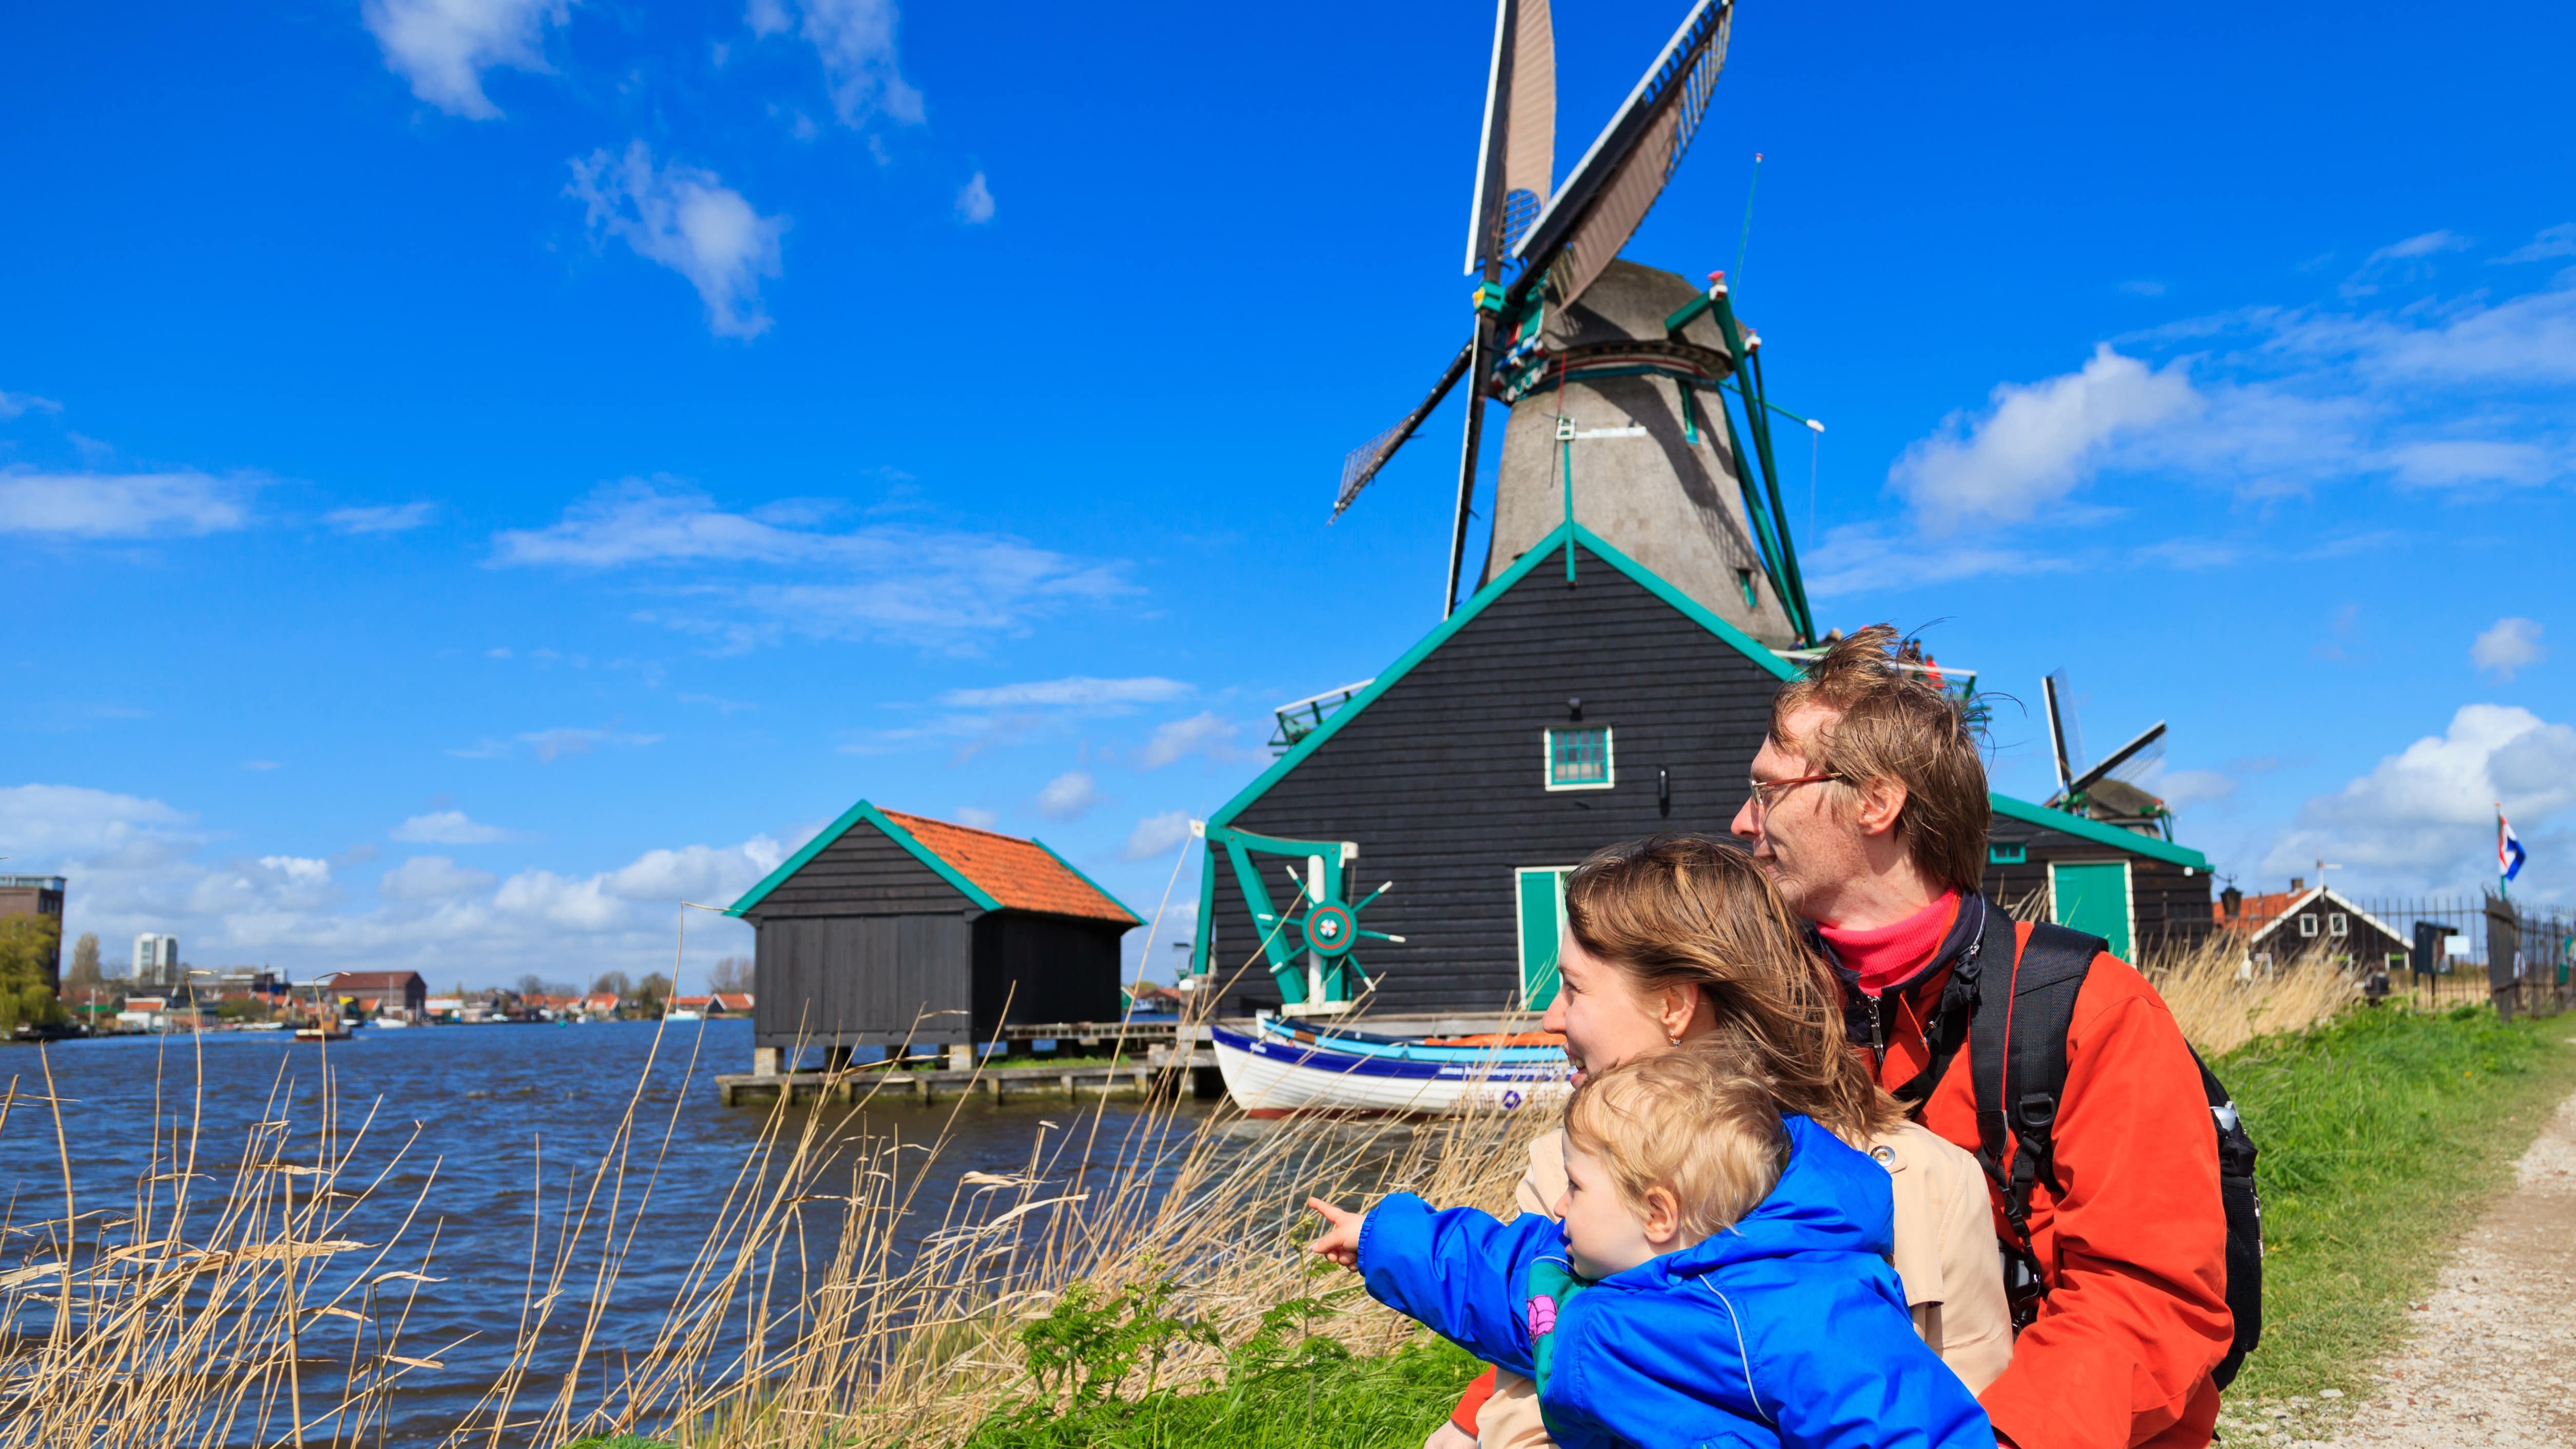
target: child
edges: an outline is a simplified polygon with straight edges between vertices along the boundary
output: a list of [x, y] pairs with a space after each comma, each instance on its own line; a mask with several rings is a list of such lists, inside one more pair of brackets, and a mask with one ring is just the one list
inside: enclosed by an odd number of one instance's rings
[[1364, 1216], [1308, 1200], [1331, 1224], [1313, 1251], [1360, 1272], [1371, 1294], [1486, 1360], [1535, 1379], [1549, 1431], [1561, 1446], [1994, 1446], [1995, 1436], [1975, 1398], [1915, 1334], [1888, 1254], [1893, 1210], [1888, 1172], [1802, 1116], [1780, 1117], [1767, 1092], [1711, 1051], [1687, 1048], [1633, 1061], [1586, 1080], [1567, 1106], [1562, 1224], [1529, 1213], [1506, 1224], [1472, 1208], [1436, 1212], [1412, 1194], [1392, 1195]]

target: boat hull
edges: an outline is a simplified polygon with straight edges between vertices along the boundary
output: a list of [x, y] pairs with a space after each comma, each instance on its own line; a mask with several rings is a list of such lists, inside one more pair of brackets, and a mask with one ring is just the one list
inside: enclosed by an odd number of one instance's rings
[[1515, 1111], [1535, 1103], [1560, 1103], [1569, 1090], [1567, 1064], [1561, 1057], [1553, 1063], [1485, 1060], [1419, 1061], [1335, 1051], [1273, 1036], [1248, 1034], [1212, 1025], [1212, 1046], [1220, 1072], [1234, 1101], [1251, 1117], [1276, 1118], [1303, 1113], [1432, 1116], [1475, 1110]]

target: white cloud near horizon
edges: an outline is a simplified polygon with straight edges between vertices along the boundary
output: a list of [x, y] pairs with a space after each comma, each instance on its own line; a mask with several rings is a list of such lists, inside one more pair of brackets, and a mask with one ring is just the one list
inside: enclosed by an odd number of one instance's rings
[[409, 817], [389, 833], [389, 838], [399, 842], [448, 845], [476, 845], [496, 843], [514, 838], [512, 831], [472, 820], [464, 811], [444, 810]]
[[1237, 759], [1239, 752], [1228, 747], [1228, 742], [1240, 734], [1240, 727], [1209, 710], [1190, 717], [1158, 726], [1139, 753], [1137, 763], [1139, 770], [1153, 770], [1167, 766], [1191, 754], [1201, 754], [1214, 761]]
[[980, 225], [992, 221], [996, 207], [984, 172], [977, 170], [961, 189], [956, 200], [956, 210], [959, 220], [968, 225]]
[[2307, 800], [2294, 827], [2283, 833], [2265, 862], [2267, 872], [2304, 872], [2318, 857], [2334, 860], [2389, 884], [2421, 889], [2456, 888], [2492, 875], [2494, 810], [2499, 801], [2520, 829], [2533, 831], [2576, 802], [2576, 730], [2515, 706], [2470, 703], [2457, 710], [2443, 735], [2420, 738], [2337, 791]]
[[2542, 642], [2543, 626], [2531, 619], [2517, 616], [2503, 618], [2475, 637], [2470, 650], [2472, 662], [2481, 670], [2511, 681], [2516, 671], [2544, 661], [2548, 653]]
[[679, 479], [657, 477], [608, 483], [569, 507], [555, 525], [496, 534], [491, 566], [554, 566], [590, 569], [762, 566], [745, 579], [695, 581], [677, 592], [680, 602], [636, 617], [708, 639], [717, 653], [737, 653], [777, 642], [787, 632], [823, 639], [888, 640], [970, 654], [981, 636], [1013, 633], [1072, 604], [1097, 604], [1138, 591], [1125, 580], [1125, 563], [1084, 561], [1003, 535], [875, 523], [844, 531], [793, 525], [813, 521], [801, 515], [727, 510]]
[[2564, 223], [2542, 229], [2530, 242], [2510, 253], [2491, 259], [2491, 264], [2517, 264], [2565, 257], [2576, 256], [2576, 223]]
[[750, 0], [744, 20], [755, 35], [763, 38], [793, 30], [815, 50], [822, 65], [831, 98], [842, 125], [854, 128], [879, 115], [898, 124], [917, 125], [927, 120], [923, 95], [902, 76], [895, 34], [901, 14], [895, 0]]
[[676, 161], [658, 167], [646, 142], [636, 139], [620, 159], [604, 149], [570, 162], [574, 178], [564, 194], [583, 203], [586, 223], [595, 238], [614, 236], [643, 258], [682, 274], [695, 287], [706, 307], [711, 333], [748, 340], [773, 325], [758, 296], [761, 279], [781, 276], [781, 237], [789, 223], [783, 215], [762, 216], [740, 192], [725, 186], [717, 173]]
[[57, 414], [63, 412], [63, 405], [58, 401], [38, 395], [0, 391], [0, 420], [14, 419], [32, 411]]
[[1175, 810], [1143, 817], [1138, 821], [1121, 852], [1121, 858], [1130, 862], [1162, 858], [1190, 836], [1190, 817], [1186, 811]]
[[1035, 804], [1039, 813], [1049, 820], [1066, 821], [1077, 819], [1102, 802], [1094, 777], [1086, 772], [1077, 770], [1063, 773], [1047, 783], [1037, 794]]
[[51, 472], [22, 466], [0, 467], [0, 531], [88, 538], [133, 538], [170, 535], [197, 536], [240, 529], [248, 522], [248, 482], [237, 479], [221, 479], [197, 471], [121, 474]]
[[323, 515], [324, 523], [338, 533], [364, 535], [406, 532], [429, 524], [438, 506], [431, 501], [416, 501], [402, 505], [354, 506], [331, 510]]
[[483, 73], [498, 66], [541, 73], [549, 70], [542, 53], [546, 26], [563, 26], [570, 20], [570, 0], [361, 0], [360, 18], [381, 46], [388, 68], [407, 79], [415, 96], [450, 113], [474, 119], [493, 119], [503, 114], [483, 90]]
[[2105, 342], [2079, 371], [2030, 384], [1998, 384], [1981, 417], [1955, 411], [1932, 435], [1911, 445], [1890, 471], [1889, 484], [1912, 504], [1927, 530], [1937, 535], [1984, 522], [2018, 522], [2065, 498], [2088, 479], [2112, 444], [2125, 435], [2199, 413], [2206, 405], [2178, 364], [2159, 370], [2116, 352]]
[[[372, 903], [353, 900], [341, 874], [364, 851], [349, 851], [334, 860], [287, 850], [223, 859], [215, 853], [229, 835], [162, 801], [81, 786], [34, 784], [0, 788], [0, 840], [8, 841], [12, 868], [68, 877], [67, 929], [99, 934], [105, 960], [122, 961], [134, 933], [174, 932], [194, 965], [268, 961], [298, 977], [354, 966], [418, 969], [444, 987], [461, 975], [480, 984], [510, 980], [536, 960], [550, 973], [668, 970], [681, 900], [726, 904], [775, 868], [820, 822], [785, 840], [762, 833], [733, 846], [690, 845], [644, 850], [620, 866], [588, 873], [529, 866], [503, 877], [459, 865], [446, 856], [413, 856], [379, 874]], [[690, 920], [690, 970], [748, 948], [748, 933], [736, 922]]]

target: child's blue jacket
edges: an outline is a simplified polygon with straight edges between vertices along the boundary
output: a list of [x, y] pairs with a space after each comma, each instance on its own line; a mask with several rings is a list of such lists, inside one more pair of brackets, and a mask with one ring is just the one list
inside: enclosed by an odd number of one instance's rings
[[[1791, 1157], [1773, 1193], [1735, 1226], [1691, 1247], [1592, 1283], [1554, 1307], [1552, 1362], [1540, 1403], [1563, 1449], [1599, 1446], [1935, 1446], [1992, 1449], [1997, 1440], [1968, 1388], [1917, 1337], [1891, 1266], [1893, 1196], [1887, 1170], [1802, 1116], [1789, 1116]], [[1567, 1263], [1560, 1225], [1537, 1213], [1505, 1223], [1472, 1208], [1436, 1212], [1406, 1193], [1383, 1200], [1364, 1220], [1357, 1263], [1370, 1294], [1489, 1362], [1535, 1377], [1530, 1299], [1533, 1266]]]

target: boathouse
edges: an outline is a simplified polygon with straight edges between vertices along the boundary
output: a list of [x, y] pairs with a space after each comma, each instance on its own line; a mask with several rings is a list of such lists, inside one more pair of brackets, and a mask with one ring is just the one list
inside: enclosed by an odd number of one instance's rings
[[[1391, 886], [1349, 918], [1373, 1014], [1464, 1014], [1540, 1008], [1554, 997], [1563, 876], [1599, 847], [1668, 830], [1724, 836], [1744, 799], [1774, 693], [1799, 668], [1575, 522], [1542, 538], [1405, 654], [1319, 722], [1310, 719], [1272, 766], [1209, 818], [1193, 966], [1228, 1016], [1279, 1005], [1286, 995], [1263, 952], [1278, 927], [1258, 920], [1224, 838], [1341, 843], [1354, 898], [1388, 881]], [[2053, 918], [2106, 937], [2122, 952], [2210, 930], [2209, 871], [2201, 853], [2153, 837], [1997, 794], [1986, 887], [2009, 904], [2034, 894]], [[1274, 855], [1248, 872], [1283, 901], [1295, 901]]]
[[1041, 842], [892, 811], [860, 801], [727, 909], [755, 926], [755, 1060], [776, 1071], [781, 1053], [809, 1043], [842, 1055], [851, 1047], [964, 1044], [989, 1040], [1004, 1024], [1113, 1021], [1121, 1014], [1121, 937], [1141, 920]]

